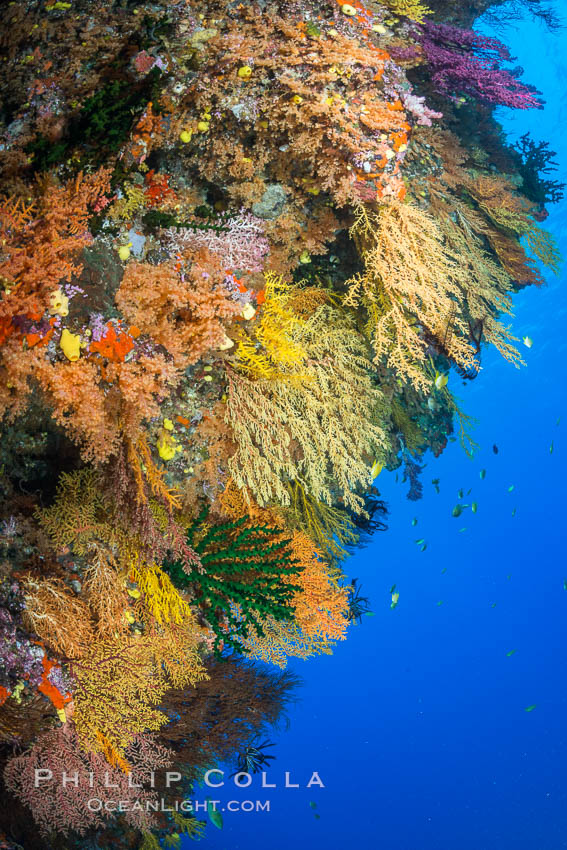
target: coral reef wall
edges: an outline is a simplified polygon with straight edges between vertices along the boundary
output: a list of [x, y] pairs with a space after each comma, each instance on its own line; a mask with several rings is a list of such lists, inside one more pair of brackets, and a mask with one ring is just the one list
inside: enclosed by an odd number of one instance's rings
[[[559, 253], [541, 224], [563, 187], [548, 176], [554, 153], [527, 137], [510, 147], [493, 117], [494, 108], [541, 109], [541, 95], [522, 80], [504, 43], [471, 29], [476, 15], [499, 4], [386, 0], [382, 3], [290, 2], [118, 2], [16, 0], [8, 5], [0, 38], [3, 70], [0, 94], [0, 652], [0, 744], [4, 789], [10, 800], [0, 818], [5, 847], [180, 847], [182, 834], [199, 839], [206, 825], [192, 813], [155, 811], [158, 797], [172, 804], [186, 798], [205, 770], [227, 760], [252, 773], [269, 764], [267, 731], [281, 720], [299, 682], [285, 668], [288, 659], [329, 653], [368, 609], [369, 601], [345, 572], [347, 555], [386, 525], [378, 487], [380, 471], [402, 468], [410, 500], [421, 495], [419, 475], [427, 451], [437, 456], [456, 438], [470, 455], [475, 447], [470, 420], [451, 391], [454, 379], [475, 380], [485, 347], [493, 345], [514, 369], [523, 363], [511, 325], [514, 293], [543, 283], [542, 266], [558, 271]], [[93, 811], [89, 799], [103, 795], [106, 774], [131, 805], [124, 813]], [[528, 9], [554, 26], [553, 11], [532, 0]], [[168, 768], [181, 774], [176, 786], [159, 779]], [[79, 786], [61, 782], [62, 771], [80, 776]], [[38, 788], [35, 770], [46, 771]]]

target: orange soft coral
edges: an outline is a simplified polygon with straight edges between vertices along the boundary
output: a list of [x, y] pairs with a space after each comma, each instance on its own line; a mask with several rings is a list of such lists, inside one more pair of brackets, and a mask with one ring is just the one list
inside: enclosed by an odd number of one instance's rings
[[232, 319], [240, 313], [240, 305], [233, 301], [223, 284], [224, 274], [219, 265], [219, 261], [206, 251], [202, 249], [199, 254], [188, 256], [185, 268], [178, 271], [169, 264], [155, 265], [133, 262], [128, 265], [116, 297], [116, 302], [126, 319], [163, 346], [173, 358], [176, 365], [180, 367], [197, 362], [204, 353], [218, 348], [227, 338], [221, 319]]
[[45, 179], [34, 186], [35, 198], [26, 208], [14, 198], [0, 198], [0, 234], [2, 238], [2, 255], [0, 261], [0, 275], [8, 285], [9, 290], [0, 301], [0, 319], [5, 322], [15, 316], [38, 312], [42, 314], [48, 303], [48, 298], [63, 280], [70, 280], [72, 275], [80, 273], [79, 254], [91, 237], [88, 231], [89, 216], [96, 201], [109, 190], [109, 170], [102, 169], [84, 177], [81, 172], [75, 179], [63, 185]]

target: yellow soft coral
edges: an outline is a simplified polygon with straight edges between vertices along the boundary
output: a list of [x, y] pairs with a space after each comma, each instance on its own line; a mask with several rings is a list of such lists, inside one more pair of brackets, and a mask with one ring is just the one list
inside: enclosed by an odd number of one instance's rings
[[[254, 332], [254, 336], [242, 336], [237, 352], [239, 369], [255, 378], [276, 379], [284, 379], [288, 377], [299, 377], [303, 371], [302, 367], [307, 359], [307, 353], [299, 338], [301, 330], [305, 327], [306, 321], [298, 316], [290, 307], [290, 299], [294, 291], [293, 287], [283, 282], [282, 277], [269, 272], [265, 278], [265, 301], [260, 321]], [[262, 350], [258, 350], [258, 343]]]
[[145, 597], [145, 604], [159, 624], [170, 622], [181, 624], [191, 621], [192, 617], [190, 606], [181, 596], [166, 573], [161, 570], [159, 566], [140, 563], [136, 561], [132, 563], [130, 574], [131, 579], [137, 583]]
[[412, 384], [418, 392], [430, 392], [431, 380], [425, 369], [427, 344], [419, 328], [426, 327], [435, 338], [445, 340], [446, 354], [466, 371], [478, 368], [469, 339], [460, 286], [467, 286], [467, 274], [444, 244], [443, 235], [433, 217], [414, 205], [392, 202], [380, 206], [378, 213], [360, 204], [356, 211], [356, 218], [350, 233], [364, 262], [364, 272], [349, 280], [349, 290], [343, 304], [356, 308], [361, 304], [366, 308], [368, 316], [367, 330], [374, 346], [376, 364], [384, 362], [401, 380]]
[[393, 13], [407, 17], [414, 21], [421, 23], [427, 15], [431, 15], [433, 11], [419, 0], [385, 0], [385, 4]]

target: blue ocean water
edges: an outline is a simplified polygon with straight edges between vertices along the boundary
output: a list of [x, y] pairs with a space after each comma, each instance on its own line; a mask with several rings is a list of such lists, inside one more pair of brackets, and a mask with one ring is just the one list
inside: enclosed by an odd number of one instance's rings
[[[473, 461], [453, 442], [439, 460], [429, 456], [424, 474], [424, 498], [415, 504], [405, 499], [406, 486], [384, 471], [376, 482], [390, 509], [389, 528], [347, 562], [348, 575], [359, 578], [376, 614], [354, 628], [331, 656], [291, 665], [304, 679], [298, 704], [290, 709], [290, 729], [274, 735], [276, 759], [267, 779], [279, 787], [263, 790], [257, 778], [249, 789], [236, 790], [226, 774], [226, 786], [210, 796], [221, 801], [270, 801], [270, 811], [224, 812], [224, 829], [209, 825], [203, 845], [215, 850], [366, 847], [387, 850], [558, 850], [567, 846], [567, 661], [565, 656], [567, 612], [565, 537], [566, 430], [567, 302], [562, 287], [565, 271], [542, 289], [525, 291], [516, 298], [515, 333], [535, 340], [530, 350], [520, 344], [527, 366], [518, 371], [493, 352], [485, 352], [481, 376], [464, 387], [454, 374], [450, 384], [466, 412], [480, 421], [473, 434], [480, 447]], [[513, 139], [529, 130], [536, 140], [547, 140], [558, 153], [558, 179], [567, 180], [567, 135], [566, 130], [567, 30], [552, 34], [531, 19], [499, 34], [525, 70], [524, 78], [545, 94], [545, 111], [499, 112], [500, 121]], [[567, 200], [553, 207], [547, 223], [567, 257]], [[476, 516], [468, 509], [457, 519], [450, 514], [462, 487], [478, 505]], [[395, 583], [400, 594], [398, 607], [390, 609], [390, 588]], [[304, 787], [315, 770], [326, 787]], [[285, 772], [301, 788], [285, 788]], [[428, 542], [425, 552], [414, 541], [422, 537]], [[440, 494], [429, 482], [439, 477]]]

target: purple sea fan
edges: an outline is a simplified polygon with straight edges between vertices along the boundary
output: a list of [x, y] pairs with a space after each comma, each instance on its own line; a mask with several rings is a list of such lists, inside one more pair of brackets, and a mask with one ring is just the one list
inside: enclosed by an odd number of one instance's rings
[[[124, 820], [137, 829], [150, 830], [156, 822], [148, 812], [155, 811], [158, 804], [157, 794], [148, 787], [153, 770], [167, 768], [172, 762], [173, 753], [158, 743], [156, 738], [150, 734], [137, 735], [126, 751], [125, 757], [132, 770], [132, 780], [118, 768], [112, 768], [101, 753], [83, 750], [73, 725], [67, 724], [42, 734], [30, 750], [8, 761], [4, 774], [6, 786], [25, 805], [29, 807], [41, 833], [46, 835], [53, 830], [67, 835], [71, 830], [82, 835], [89, 829], [99, 828], [114, 817], [110, 810], [104, 810], [104, 803], [112, 799], [124, 801]], [[102, 811], [95, 803], [102, 800]], [[63, 782], [65, 776], [74, 778]]]
[[512, 58], [506, 46], [498, 40], [470, 30], [466, 30], [446, 24], [435, 24], [428, 22], [420, 25], [421, 34], [420, 40], [427, 60], [432, 70], [432, 84], [439, 93], [454, 98], [456, 93], [468, 94], [484, 102], [522, 109], [541, 108], [543, 104], [535, 88], [522, 84], [511, 72], [501, 68], [501, 63]]
[[186, 250], [196, 250], [204, 247], [223, 258], [226, 270], [233, 270], [237, 269], [250, 272], [262, 272], [265, 257], [270, 246], [264, 235], [264, 229], [262, 220], [243, 210], [238, 215], [227, 218], [222, 223], [224, 230], [218, 233], [213, 230], [169, 229], [166, 233], [171, 251], [182, 253]]
[[415, 45], [393, 45], [389, 50], [391, 57], [397, 62], [410, 62], [419, 59], [421, 53], [419, 47]]
[[5, 581], [0, 587], [0, 684], [11, 690], [19, 680], [24, 679], [33, 687], [37, 687], [41, 682], [43, 671], [42, 660], [44, 653], [41, 647], [31, 641], [29, 637], [21, 627], [21, 612], [23, 608], [23, 603], [18, 584]]

